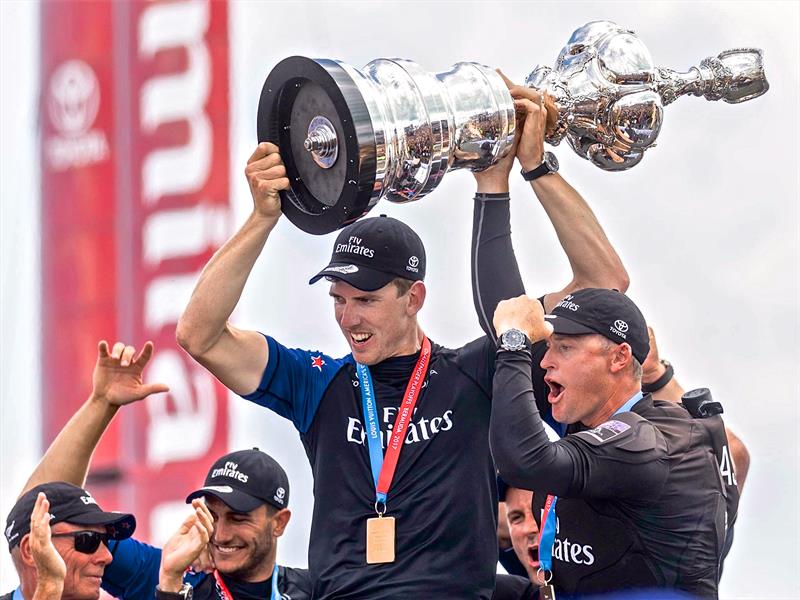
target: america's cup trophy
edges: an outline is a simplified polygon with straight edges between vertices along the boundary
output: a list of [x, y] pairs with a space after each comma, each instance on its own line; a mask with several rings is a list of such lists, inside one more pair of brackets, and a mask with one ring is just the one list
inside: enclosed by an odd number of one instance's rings
[[[258, 139], [279, 145], [291, 186], [281, 194], [283, 211], [293, 223], [308, 233], [321, 234], [337, 230], [364, 215], [382, 198], [401, 203], [417, 200], [430, 193], [448, 171], [465, 168], [475, 171], [494, 165], [511, 148], [516, 126], [513, 100], [502, 78], [493, 69], [476, 63], [462, 62], [441, 73], [429, 73], [412, 61], [400, 59], [375, 59], [360, 70], [339, 61], [295, 56], [283, 60], [271, 70], [263, 86], [258, 111]], [[546, 133], [546, 142], [556, 145], [565, 137], [574, 151], [605, 171], [621, 171], [635, 166], [655, 141], [663, 123], [663, 107], [684, 94], [737, 103], [760, 96], [768, 90], [760, 49], [730, 49], [683, 72], [654, 67], [650, 54], [636, 34], [607, 21], [597, 21], [575, 30], [552, 68], [538, 65], [526, 79], [526, 85], [546, 92], [552, 101], [547, 104], [558, 112], [554, 128]]]

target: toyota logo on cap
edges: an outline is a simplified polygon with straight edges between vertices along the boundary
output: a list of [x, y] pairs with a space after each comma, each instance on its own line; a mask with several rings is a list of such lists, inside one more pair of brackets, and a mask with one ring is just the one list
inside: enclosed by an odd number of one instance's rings
[[625, 321], [621, 320], [616, 320], [614, 324], [614, 327], [618, 330], [623, 333], [627, 332], [629, 327], [627, 323]]

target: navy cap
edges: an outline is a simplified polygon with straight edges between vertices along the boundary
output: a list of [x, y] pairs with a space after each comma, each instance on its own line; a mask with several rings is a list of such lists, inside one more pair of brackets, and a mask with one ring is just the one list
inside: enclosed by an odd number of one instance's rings
[[398, 277], [416, 281], [424, 280], [426, 263], [425, 250], [421, 239], [409, 226], [394, 218], [382, 215], [374, 218], [361, 219], [343, 229], [337, 237], [329, 264], [308, 282], [312, 284], [324, 277], [339, 279], [362, 291], [376, 291]]
[[266, 503], [279, 509], [287, 508], [289, 499], [289, 484], [287, 475], [278, 462], [264, 452], [255, 448], [230, 453], [220, 458], [213, 464], [206, 477], [204, 486], [193, 492], [185, 499], [188, 504], [192, 499], [210, 495], [216, 497], [236, 512], [247, 513]]
[[34, 487], [19, 498], [9, 514], [6, 523], [5, 536], [11, 550], [20, 543], [22, 538], [30, 532], [30, 520], [39, 492], [44, 492], [50, 505], [51, 525], [61, 522], [66, 522], [71, 524], [92, 526], [97, 525], [105, 527], [110, 539], [119, 540], [126, 539], [134, 533], [136, 521], [132, 514], [103, 511], [89, 492], [83, 488], [64, 482], [50, 482]]
[[638, 307], [624, 294], [616, 290], [597, 288], [586, 288], [565, 296], [545, 318], [553, 325], [554, 333], [568, 335], [599, 334], [616, 343], [629, 343], [634, 357], [642, 364], [649, 352], [649, 337], [646, 322]]

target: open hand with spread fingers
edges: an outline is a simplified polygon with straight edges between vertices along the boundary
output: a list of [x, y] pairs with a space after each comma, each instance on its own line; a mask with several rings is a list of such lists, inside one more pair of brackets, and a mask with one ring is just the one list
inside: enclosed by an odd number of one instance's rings
[[93, 397], [105, 399], [110, 405], [121, 406], [143, 399], [152, 394], [170, 391], [166, 384], [160, 383], [145, 384], [143, 380], [143, 372], [153, 353], [153, 342], [147, 341], [138, 356], [134, 347], [118, 341], [110, 350], [107, 342], [103, 340], [98, 343], [98, 356], [93, 375]]

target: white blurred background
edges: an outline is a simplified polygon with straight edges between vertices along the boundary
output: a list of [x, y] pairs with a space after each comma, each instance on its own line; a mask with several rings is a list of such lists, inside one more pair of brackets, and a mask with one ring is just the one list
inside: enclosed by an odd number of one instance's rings
[[[761, 98], [737, 106], [687, 96], [668, 107], [659, 143], [635, 169], [622, 173], [605, 173], [576, 156], [565, 143], [556, 149], [563, 175], [587, 198], [627, 267], [632, 281], [629, 291], [655, 329], [662, 355], [671, 360], [684, 388], [709, 387], [725, 407], [726, 420], [749, 447], [752, 463], [721, 588], [722, 598], [800, 598], [798, 417], [800, 230], [798, 215], [798, 73], [800, 6], [797, 2], [606, 2], [239, 2], [230, 4], [231, 196], [238, 226], [252, 206], [242, 171], [255, 143], [255, 116], [260, 88], [269, 70], [282, 58], [296, 54], [340, 59], [358, 68], [377, 57], [406, 57], [435, 72], [465, 59], [499, 67], [518, 82], [538, 63], [551, 64], [575, 28], [591, 20], [609, 19], [638, 32], [658, 65], [682, 70], [729, 47], [762, 47], [771, 90]], [[4, 0], [0, 5], [2, 55], [0, 185], [2, 321], [0, 333], [0, 513], [3, 519], [42, 451], [39, 429], [39, 193], [37, 131], [38, 71], [38, 3]], [[333, 236], [311, 237], [283, 220], [250, 278], [235, 323], [268, 332], [289, 345], [322, 349], [335, 356], [346, 353], [324, 285], [309, 288], [305, 282], [327, 260]], [[469, 254], [473, 180], [468, 172], [450, 173], [432, 195], [413, 205], [395, 206], [387, 202], [374, 209], [403, 219], [417, 230], [427, 246], [429, 296], [421, 319], [429, 335], [439, 343], [456, 346], [480, 334], [470, 297]], [[305, 565], [312, 496], [310, 472], [301, 444], [290, 423], [238, 398], [231, 401], [231, 448], [258, 445], [286, 466], [292, 485], [293, 521], [280, 544], [279, 562], [296, 567]], [[569, 276], [568, 265], [543, 211], [522, 179], [512, 175], [514, 244], [529, 294], [537, 294], [563, 287]], [[1, 551], [0, 593], [16, 586], [16, 576], [6, 553]]]

